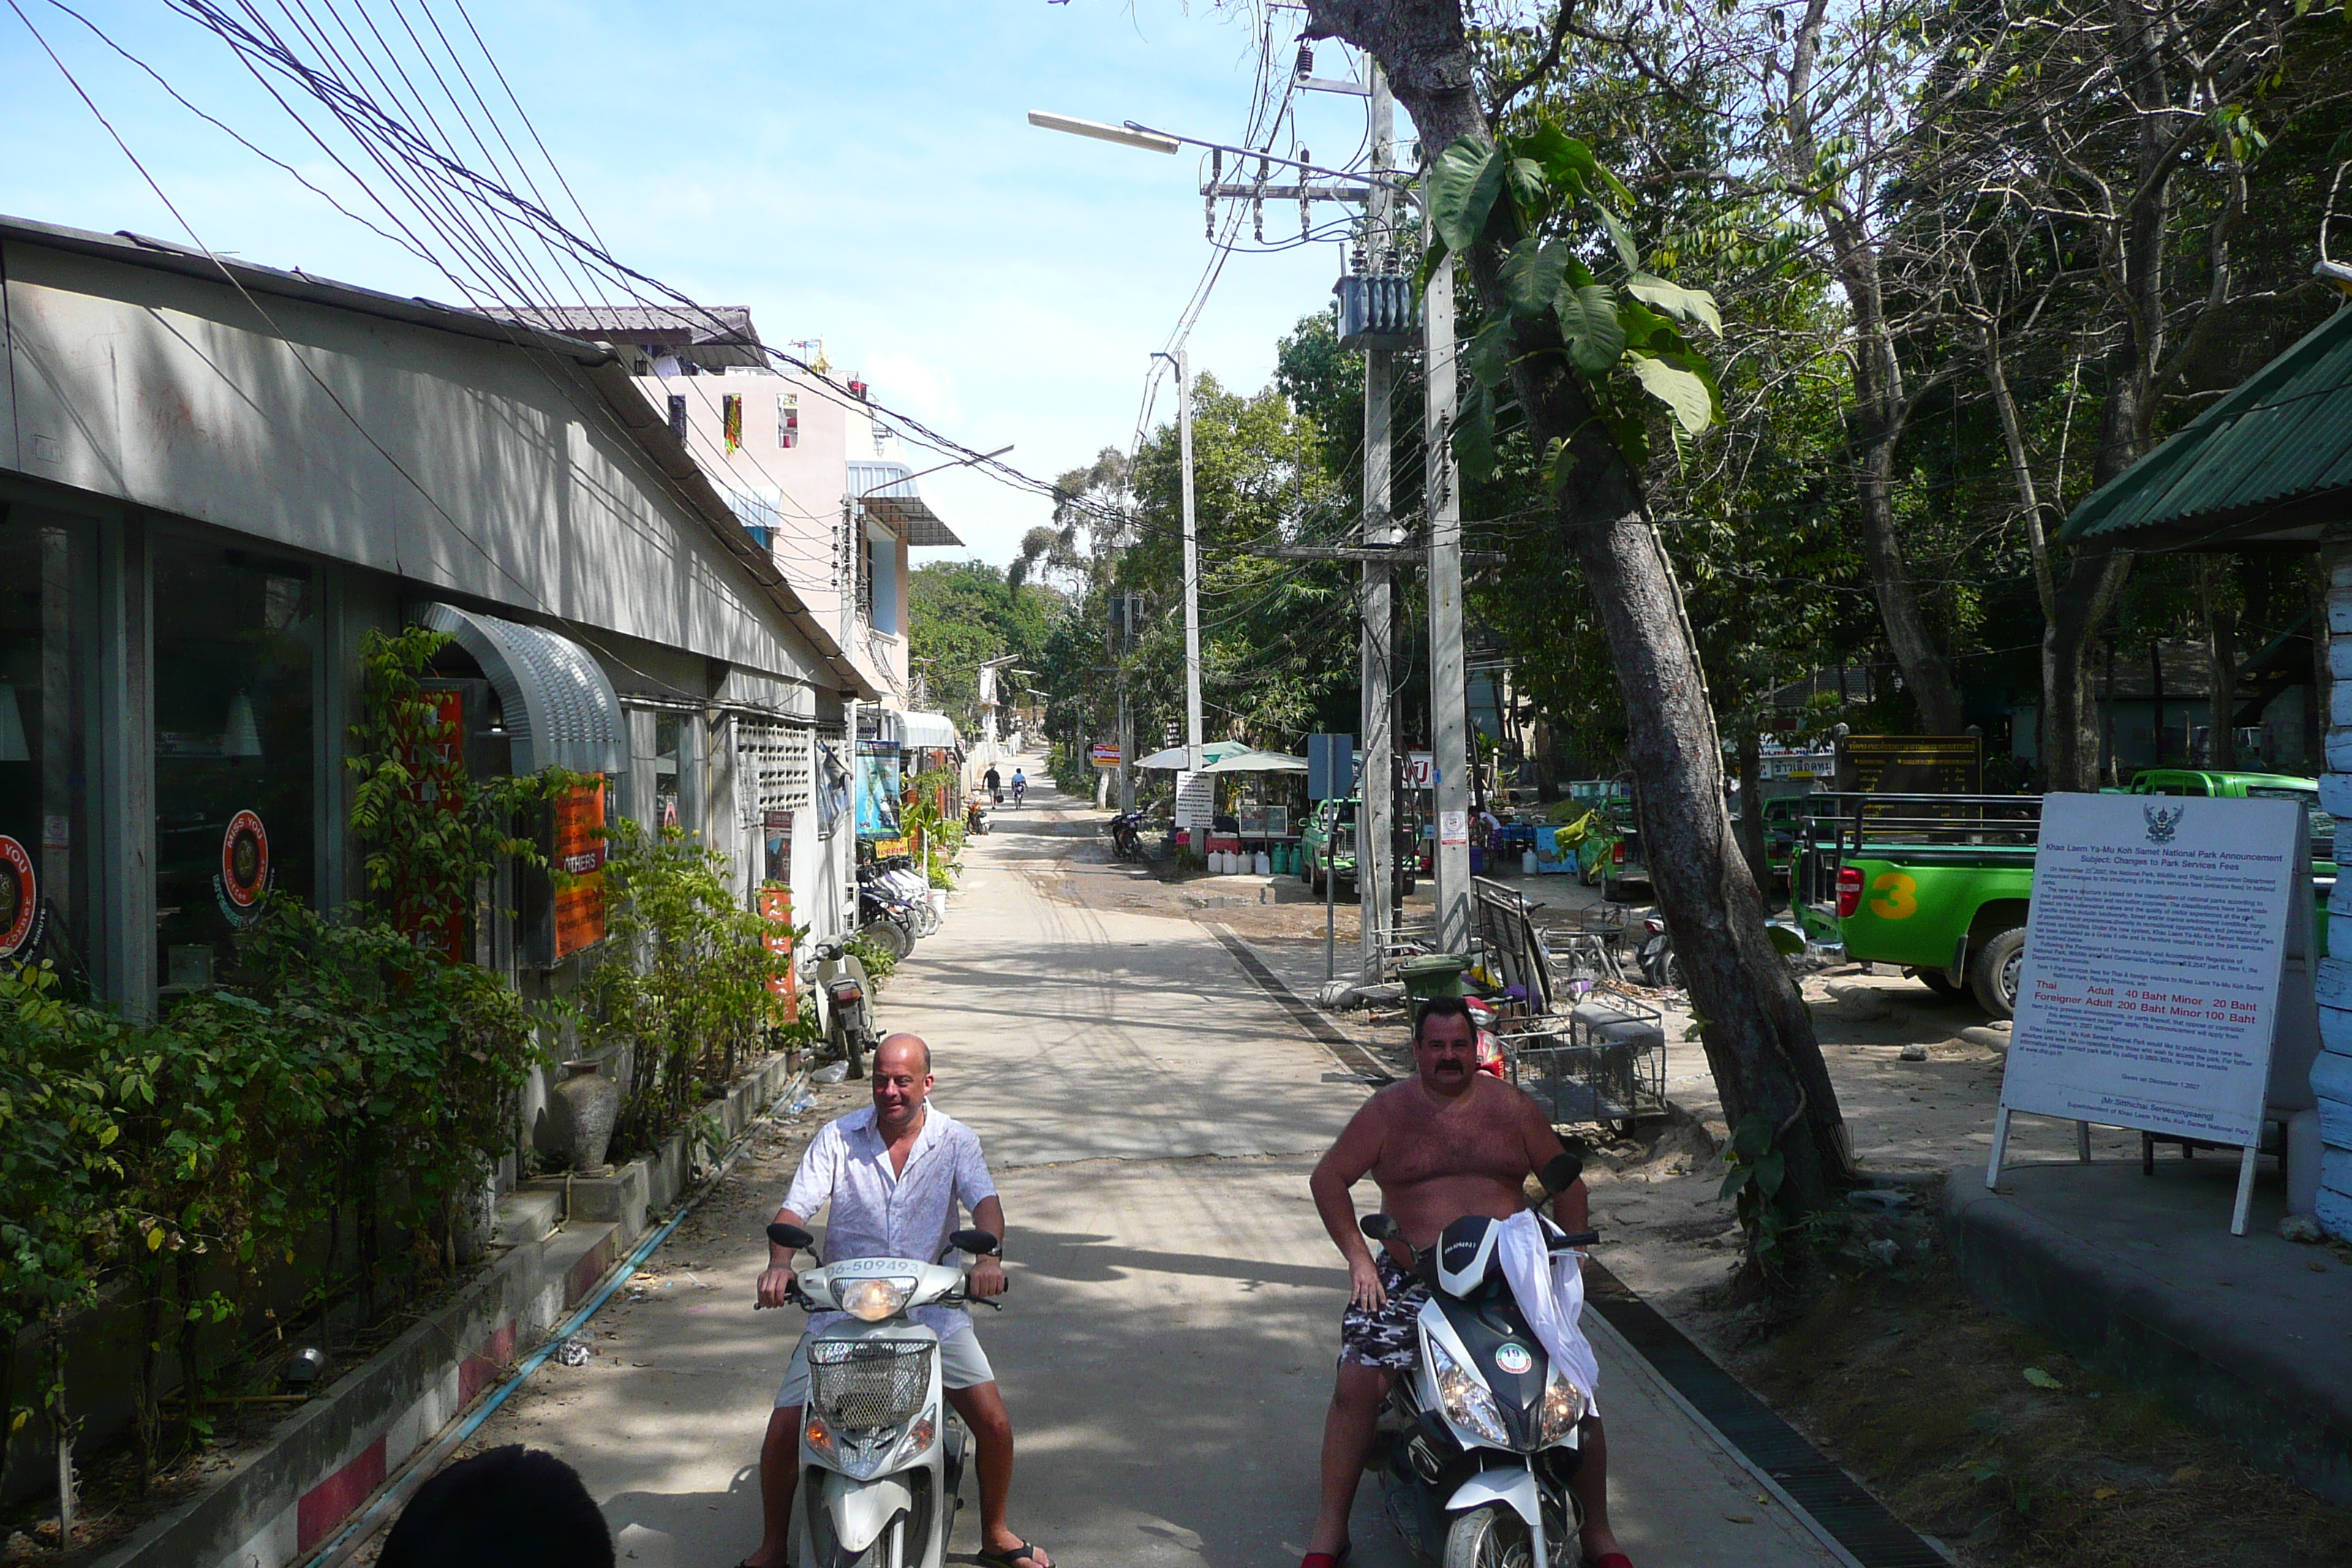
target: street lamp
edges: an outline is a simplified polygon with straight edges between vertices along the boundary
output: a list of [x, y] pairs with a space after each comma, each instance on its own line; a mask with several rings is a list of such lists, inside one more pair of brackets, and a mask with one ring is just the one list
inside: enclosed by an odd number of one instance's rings
[[[1182, 509], [1182, 545], [1185, 637], [1187, 772], [1197, 773], [1202, 764], [1202, 711], [1199, 640], [1199, 594], [1192, 420], [1192, 416], [1188, 353], [1181, 345], [1172, 353], [1154, 352], [1152, 358], [1169, 360], [1177, 371]], [[1131, 123], [1118, 127], [1033, 110], [1027, 117], [1032, 125], [1148, 150], [1172, 153], [1181, 141], [1190, 141]]]
[[1034, 110], [1027, 114], [1028, 122], [1034, 126], [1172, 155], [1180, 145], [1178, 138], [1131, 124], [1118, 126]]

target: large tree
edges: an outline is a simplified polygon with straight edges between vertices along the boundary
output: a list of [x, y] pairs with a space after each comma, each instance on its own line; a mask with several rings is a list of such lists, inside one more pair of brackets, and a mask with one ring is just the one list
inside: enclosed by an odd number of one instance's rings
[[1433, 228], [1463, 265], [1484, 319], [1467, 356], [1482, 384], [1507, 390], [1554, 482], [1548, 521], [1592, 595], [1619, 683], [1654, 885], [1675, 942], [1715, 1078], [1732, 1118], [1759, 1113], [1773, 1126], [1786, 1173], [1780, 1200], [1796, 1210], [1823, 1205], [1852, 1164], [1848, 1141], [1811, 1025], [1789, 972], [1766, 935], [1762, 898], [1727, 819], [1721, 750], [1684, 602], [1653, 517], [1642, 470], [1650, 432], [1643, 394], [1666, 399], [1684, 431], [1706, 426], [1715, 400], [1710, 380], [1676, 326], [1712, 314], [1712, 305], [1649, 273], [1612, 201], [1626, 205], [1585, 143], [1551, 126], [1498, 147], [1480, 90], [1486, 81], [1456, 0], [1309, 0], [1310, 34], [1344, 38], [1379, 59], [1427, 149]]

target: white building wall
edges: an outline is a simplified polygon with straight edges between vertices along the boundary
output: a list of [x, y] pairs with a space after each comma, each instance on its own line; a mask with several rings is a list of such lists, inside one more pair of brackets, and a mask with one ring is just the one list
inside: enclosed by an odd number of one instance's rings
[[257, 295], [266, 315], [229, 286], [14, 241], [5, 256], [12, 397], [0, 451], [28, 475], [219, 525], [534, 616], [604, 628], [802, 682], [829, 683], [814, 656], [628, 434], [581, 367], [569, 359], [299, 300]]

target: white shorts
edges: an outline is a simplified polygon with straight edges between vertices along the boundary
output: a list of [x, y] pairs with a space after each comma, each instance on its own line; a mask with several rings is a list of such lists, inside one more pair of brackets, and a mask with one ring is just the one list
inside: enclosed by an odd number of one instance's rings
[[[941, 1339], [941, 1375], [944, 1388], [957, 1390], [993, 1382], [994, 1373], [971, 1324], [967, 1322]], [[804, 1332], [796, 1345], [775, 1402], [778, 1408], [797, 1407], [806, 1405], [810, 1385], [808, 1357], [809, 1335]]]

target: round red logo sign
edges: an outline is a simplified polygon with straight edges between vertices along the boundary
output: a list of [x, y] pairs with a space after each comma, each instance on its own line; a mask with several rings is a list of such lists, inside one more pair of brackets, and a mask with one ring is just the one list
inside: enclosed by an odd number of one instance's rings
[[39, 906], [35, 863], [26, 849], [14, 838], [0, 835], [0, 957], [12, 956], [26, 944], [33, 932]]
[[221, 889], [224, 897], [238, 910], [248, 910], [257, 904], [268, 884], [269, 856], [267, 834], [261, 819], [250, 810], [241, 810], [233, 817], [224, 836], [221, 856]]

